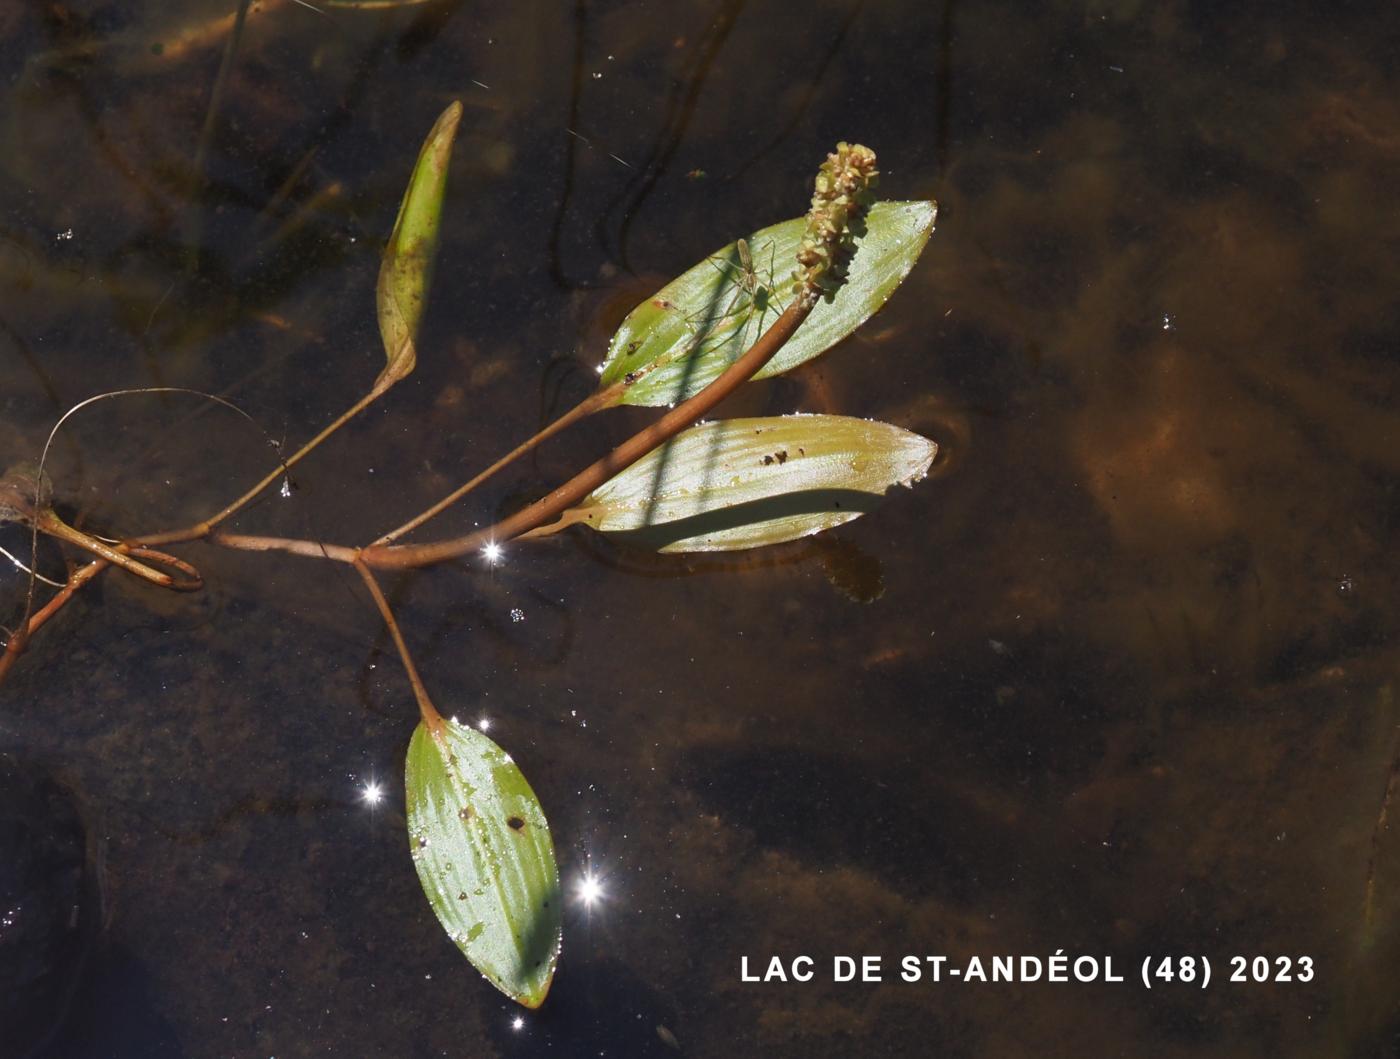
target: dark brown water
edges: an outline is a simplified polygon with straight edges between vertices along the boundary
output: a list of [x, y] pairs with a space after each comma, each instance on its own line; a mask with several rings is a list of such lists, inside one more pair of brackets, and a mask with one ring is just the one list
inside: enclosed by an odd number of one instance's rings
[[[798, 379], [755, 387], [731, 411], [839, 410], [917, 429], [945, 446], [933, 477], [833, 538], [739, 561], [658, 560], [581, 536], [513, 548], [495, 569], [468, 562], [392, 581], [391, 594], [435, 697], [465, 719], [488, 717], [545, 802], [570, 893], [590, 864], [605, 898], [569, 906], [560, 972], [545, 1008], [522, 1019], [447, 942], [421, 895], [403, 836], [401, 766], [417, 710], [360, 584], [331, 564], [186, 547], [209, 588], [178, 598], [109, 575], [44, 631], [0, 695], [0, 749], [60, 777], [83, 807], [103, 874], [106, 924], [57, 1056], [907, 1055], [1384, 1056], [1400, 1054], [1400, 844], [1391, 828], [1397, 755], [1400, 312], [1400, 17], [1386, 4], [770, 2], [436, 4], [390, 13], [269, 5], [249, 18], [214, 120], [208, 119], [230, 4], [36, 2], [0, 7], [0, 463], [34, 458], [62, 410], [97, 391], [182, 385], [229, 395], [275, 438], [295, 445], [360, 395], [381, 365], [372, 294], [379, 253], [419, 140], [451, 98], [466, 104], [419, 372], [295, 475], [299, 489], [242, 515], [239, 529], [359, 543], [400, 522], [590, 390], [606, 339], [626, 308], [730, 238], [804, 210], [812, 168], [838, 138], [877, 148], [889, 198], [937, 197], [940, 222], [923, 261], [880, 317]], [[214, 510], [267, 470], [273, 450], [243, 421], [185, 399], [148, 397], [93, 406], [64, 428], [50, 466], [62, 510], [113, 536], [164, 528]], [[545, 490], [648, 418], [616, 411], [550, 446], [441, 522], [455, 532]], [[901, 982], [901, 956], [1051, 957], [1111, 956], [1122, 983]], [[1138, 981], [1146, 957], [1208, 957], [1211, 985]], [[806, 954], [817, 960], [812, 983], [743, 983], [739, 969]], [[1228, 982], [1234, 956], [1291, 959], [1293, 982]], [[827, 575], [853, 562], [886, 587], [875, 603], [853, 603]], [[836, 955], [884, 957], [883, 983], [833, 983]], [[0, 582], [5, 624], [20, 612], [24, 580], [11, 569]], [[373, 811], [359, 797], [371, 780], [391, 792]]]

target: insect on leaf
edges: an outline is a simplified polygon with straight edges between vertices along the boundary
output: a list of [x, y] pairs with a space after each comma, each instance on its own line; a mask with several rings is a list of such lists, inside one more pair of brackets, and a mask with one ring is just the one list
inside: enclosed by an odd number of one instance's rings
[[[786, 308], [792, 297], [791, 278], [806, 219], [798, 218], [762, 229], [725, 247], [682, 274], [632, 311], [612, 339], [601, 375], [602, 387], [625, 384], [619, 403], [650, 406], [674, 404], [693, 396], [737, 360]], [[847, 280], [831, 301], [821, 301], [796, 333], [756, 378], [777, 376], [819, 355], [855, 330], [882, 306], [916, 263], [932, 231], [937, 206], [930, 201], [877, 202], [863, 218]]]
[[420, 722], [412, 738], [406, 763], [407, 819], [411, 853], [426, 896], [447, 934], [478, 970], [501, 991], [528, 1008], [542, 1004], [553, 978], [561, 941], [561, 893], [551, 834], [539, 801], [513, 760], [493, 741], [472, 728], [448, 720], [435, 732]]
[[453, 102], [438, 118], [420, 152], [381, 263], [376, 292], [378, 320], [388, 362], [373, 386], [375, 393], [381, 393], [411, 373], [416, 365], [416, 337], [427, 299], [438, 238], [443, 199], [452, 146], [462, 115], [461, 102]]
[[872, 510], [893, 484], [910, 485], [925, 475], [938, 449], [935, 442], [891, 424], [826, 414], [714, 421], [691, 428], [609, 480], [548, 530], [579, 523], [662, 552], [728, 551], [783, 542], [832, 528]]

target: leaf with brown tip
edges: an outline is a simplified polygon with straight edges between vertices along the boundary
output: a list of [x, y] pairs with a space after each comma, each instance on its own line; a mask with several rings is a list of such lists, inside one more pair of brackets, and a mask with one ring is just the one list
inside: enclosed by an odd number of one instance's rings
[[374, 394], [380, 394], [412, 372], [416, 364], [416, 337], [426, 304], [436, 250], [451, 150], [462, 114], [462, 103], [454, 101], [438, 118], [420, 152], [381, 263], [376, 292], [379, 325], [388, 362], [374, 384]]

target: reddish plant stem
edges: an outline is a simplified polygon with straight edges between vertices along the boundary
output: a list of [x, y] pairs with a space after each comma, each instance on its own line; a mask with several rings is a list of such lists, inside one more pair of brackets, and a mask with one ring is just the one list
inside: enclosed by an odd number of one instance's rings
[[280, 551], [312, 558], [324, 558], [381, 569], [400, 569], [427, 566], [472, 554], [486, 544], [505, 542], [549, 523], [609, 479], [666, 442], [704, 416], [765, 366], [791, 337], [810, 312], [813, 304], [798, 297], [753, 346], [710, 384], [539, 501], [493, 525], [458, 538], [413, 545], [372, 545], [361, 549], [306, 540], [213, 532], [207, 538], [210, 543], [243, 550]]
[[567, 427], [593, 413], [616, 404], [625, 388], [619, 384], [593, 394], [429, 508], [401, 526], [377, 539], [372, 547], [387, 546], [437, 515], [519, 457], [526, 454]]
[[539, 501], [497, 524], [461, 537], [416, 545], [370, 546], [359, 553], [360, 562], [379, 568], [419, 567], [461, 557], [477, 550], [489, 542], [503, 542], [549, 523], [601, 485], [703, 417], [763, 367], [791, 337], [811, 310], [812, 304], [799, 297], [744, 355], [700, 392], [678, 406]]
[[[276, 551], [349, 563], [360, 573], [385, 620], [408, 673], [425, 724], [436, 732], [443, 724], [408, 653], [407, 646], [370, 568], [396, 569], [426, 566], [468, 555], [490, 542], [504, 542], [546, 525], [598, 487], [699, 420], [764, 367], [788, 341], [808, 315], [816, 302], [799, 296], [745, 354], [696, 395], [682, 403], [536, 503], [494, 525], [461, 537], [416, 545], [374, 545], [361, 549], [306, 540], [221, 533], [215, 529], [217, 522], [238, 510], [283, 472], [275, 472], [212, 519], [182, 530], [135, 539], [114, 548], [118, 554], [134, 552], [179, 563], [172, 558], [139, 546], [203, 538], [210, 543], [243, 550]], [[100, 558], [75, 572], [64, 587], [11, 638], [0, 658], [0, 684], [34, 632], [62, 608], [77, 590], [109, 565], [109, 561]], [[478, 477], [483, 478], [564, 425], [595, 409], [591, 399]], [[299, 460], [373, 400], [374, 394], [358, 403], [288, 460], [282, 470]], [[435, 513], [473, 485], [473, 481], [430, 512]], [[419, 517], [408, 528], [426, 520]]]
[[323, 558], [352, 564], [356, 562], [360, 553], [356, 548], [301, 539], [227, 533], [215, 530], [206, 538], [208, 543], [228, 548], [251, 551], [279, 551], [311, 558]]
[[420, 710], [423, 722], [433, 734], [439, 733], [444, 725], [443, 719], [432, 703], [388, 603], [371, 570], [358, 560], [352, 564], [364, 581], [394, 641], [407, 674]]
[[29, 639], [49, 620], [56, 615], [81, 587], [112, 564], [106, 558], [99, 558], [73, 572], [64, 586], [42, 608], [30, 615], [27, 621], [10, 639], [0, 660], [0, 683], [2, 683], [17, 658], [26, 649]]
[[[180, 581], [135, 559], [133, 555], [144, 554], [171, 559], [163, 554], [127, 544], [111, 545], [67, 525], [49, 508], [35, 516], [34, 524], [39, 531], [75, 545], [160, 587], [182, 590], [196, 590], [203, 584], [195, 570], [192, 578]], [[188, 566], [177, 561], [176, 566]]]

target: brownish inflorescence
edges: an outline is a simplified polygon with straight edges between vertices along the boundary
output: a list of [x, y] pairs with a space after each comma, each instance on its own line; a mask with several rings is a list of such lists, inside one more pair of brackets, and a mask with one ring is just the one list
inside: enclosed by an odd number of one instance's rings
[[820, 297], [833, 295], [844, 280], [848, 262], [855, 248], [851, 227], [868, 205], [878, 178], [875, 153], [865, 146], [840, 142], [819, 168], [805, 232], [797, 256], [799, 267], [794, 274], [794, 289], [800, 299], [810, 304]]

